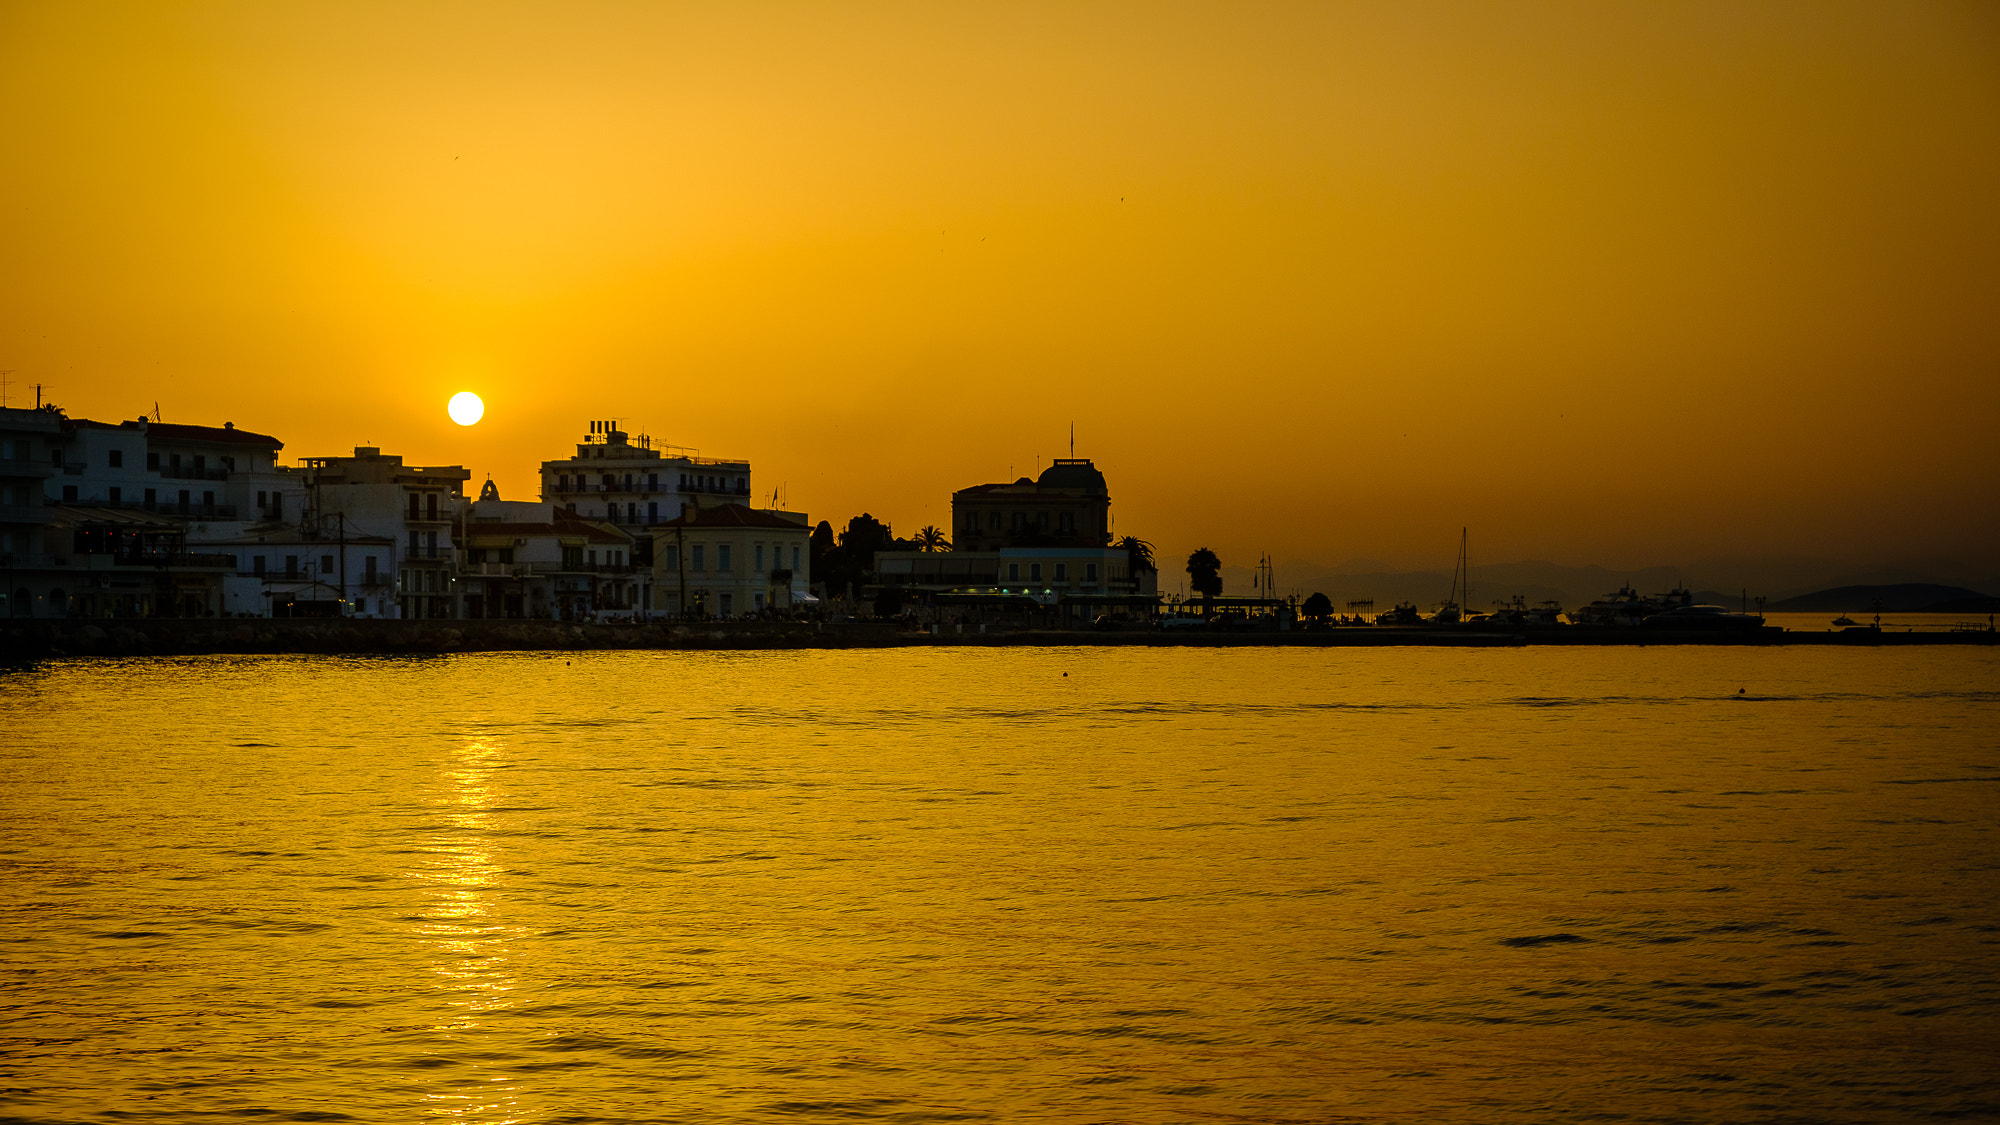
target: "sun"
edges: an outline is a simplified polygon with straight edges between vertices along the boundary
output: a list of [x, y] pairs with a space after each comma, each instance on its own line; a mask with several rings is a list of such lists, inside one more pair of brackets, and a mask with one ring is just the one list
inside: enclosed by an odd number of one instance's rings
[[484, 412], [484, 404], [479, 396], [469, 391], [462, 391], [454, 395], [449, 401], [447, 409], [452, 420], [462, 426], [470, 426], [480, 421]]

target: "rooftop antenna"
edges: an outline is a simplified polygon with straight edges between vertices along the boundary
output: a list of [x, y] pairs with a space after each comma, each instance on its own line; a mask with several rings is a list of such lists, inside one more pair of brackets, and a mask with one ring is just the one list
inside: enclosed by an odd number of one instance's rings
[[1073, 420], [1070, 429], [1070, 459], [1075, 460], [1075, 426]]
[[5, 377], [12, 374], [14, 369], [0, 370], [0, 409], [8, 406], [8, 389], [12, 382]]
[[154, 404], [153, 421], [158, 422], [162, 420], [158, 401], [156, 400]]

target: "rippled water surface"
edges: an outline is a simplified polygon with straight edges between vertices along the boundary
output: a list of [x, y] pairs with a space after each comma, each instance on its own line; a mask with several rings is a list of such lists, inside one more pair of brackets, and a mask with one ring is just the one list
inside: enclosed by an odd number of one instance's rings
[[1999, 661], [1991, 649], [1410, 650], [925, 650], [789, 653], [496, 654], [433, 659], [217, 658], [52, 663], [0, 673], [0, 1115], [16, 1121], [755, 1121], [1322, 1122], [1347, 1120], [1841, 1122], [2000, 1115]]

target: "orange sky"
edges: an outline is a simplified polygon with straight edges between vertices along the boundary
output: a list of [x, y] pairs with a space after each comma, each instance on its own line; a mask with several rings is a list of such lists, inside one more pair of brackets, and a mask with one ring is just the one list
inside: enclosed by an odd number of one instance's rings
[[[866, 508], [906, 533], [948, 517], [949, 493], [1064, 454], [1069, 423], [1111, 479], [1117, 525], [1177, 557], [1204, 543], [1229, 560], [1374, 558], [1447, 568], [1466, 524], [1486, 557], [1623, 565], [1784, 551], [1860, 561], [1995, 558], [2000, 507], [2000, 10], [1988, 4], [1671, 4], [1202, 5], [116, 4], [0, 5], [1, 230], [0, 357], [19, 397], [41, 381], [72, 415], [235, 424], [279, 435], [294, 458], [376, 443], [417, 463], [463, 463], [514, 499], [532, 495], [535, 469], [605, 416], [708, 455], [750, 457], [760, 492], [786, 482], [791, 507], [838, 520]], [[460, 388], [486, 397], [488, 421], [462, 431], [443, 412]]]

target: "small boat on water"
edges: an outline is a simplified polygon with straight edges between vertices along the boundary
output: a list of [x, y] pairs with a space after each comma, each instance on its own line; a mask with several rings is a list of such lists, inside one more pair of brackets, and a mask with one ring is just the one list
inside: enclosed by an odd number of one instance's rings
[[1836, 626], [1843, 627], [1853, 626], [1859, 624], [1847, 615], [1843, 614], [1833, 619], [1831, 623]]

